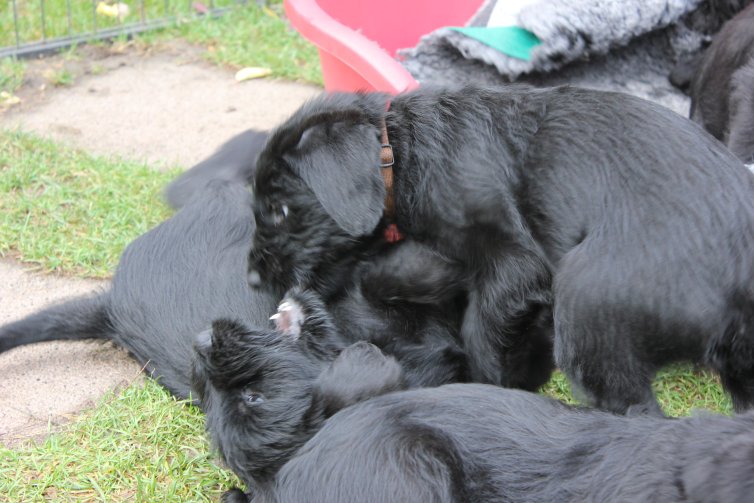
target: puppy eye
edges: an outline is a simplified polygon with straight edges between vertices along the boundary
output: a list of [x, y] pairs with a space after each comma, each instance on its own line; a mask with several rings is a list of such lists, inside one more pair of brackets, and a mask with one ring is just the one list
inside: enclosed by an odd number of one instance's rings
[[287, 218], [289, 213], [289, 209], [287, 205], [283, 204], [279, 209], [273, 207], [271, 210], [273, 224], [277, 226], [283, 223]]
[[260, 393], [250, 390], [244, 390], [242, 393], [242, 398], [244, 402], [247, 406], [255, 406], [260, 404], [264, 402], [265, 400], [264, 396]]

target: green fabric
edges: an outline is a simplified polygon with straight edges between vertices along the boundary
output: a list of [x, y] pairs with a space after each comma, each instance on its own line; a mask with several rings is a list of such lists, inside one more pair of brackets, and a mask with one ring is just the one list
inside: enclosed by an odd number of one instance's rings
[[530, 60], [530, 53], [533, 48], [541, 44], [541, 42], [535, 34], [522, 28], [514, 26], [508, 26], [504, 27], [453, 27], [450, 28], [493, 48], [509, 56], [528, 61]]

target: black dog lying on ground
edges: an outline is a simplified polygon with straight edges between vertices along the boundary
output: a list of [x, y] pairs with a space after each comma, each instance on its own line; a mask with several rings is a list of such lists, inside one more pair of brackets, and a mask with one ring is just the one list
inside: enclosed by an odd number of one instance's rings
[[278, 300], [268, 293], [252, 290], [244, 279], [253, 225], [250, 194], [241, 184], [214, 181], [174, 216], [138, 238], [124, 250], [109, 290], [102, 293], [69, 301], [46, 309], [0, 328], [0, 352], [25, 344], [52, 340], [91, 339], [111, 340], [131, 353], [148, 372], [175, 395], [181, 398], [189, 397], [191, 385], [191, 366], [194, 356], [192, 345], [195, 335], [209, 326], [212, 320], [222, 317], [232, 317], [252, 326], [265, 326], [270, 312]]
[[[257, 224], [250, 264], [250, 281], [313, 285], [330, 270], [334, 257], [343, 256], [384, 231], [385, 209], [393, 207], [397, 229], [460, 263], [470, 296], [460, 335], [470, 361], [472, 381], [536, 390], [550, 376], [552, 329], [556, 362], [598, 407], [617, 412], [661, 412], [649, 386], [657, 368], [676, 359], [703, 363], [719, 372], [739, 411], [754, 404], [754, 260], [754, 178], [732, 154], [698, 126], [663, 107], [626, 95], [567, 87], [536, 89], [522, 85], [498, 88], [422, 89], [394, 97], [386, 113], [387, 96], [376, 94], [333, 94], [309, 102], [273, 133], [259, 159], [255, 179], [255, 219]], [[381, 176], [380, 162], [384, 122], [394, 158], [391, 176]]]
[[327, 357], [335, 334], [324, 306], [309, 292], [290, 295], [281, 307], [277, 332], [250, 331], [235, 322], [219, 321], [197, 339], [197, 391], [207, 414], [208, 430], [226, 460], [252, 491], [248, 496], [236, 488], [223, 496], [225, 502], [307, 502], [314, 503], [389, 502], [581, 502], [585, 501], [742, 503], [750, 501], [754, 490], [754, 412], [734, 418], [714, 415], [672, 420], [644, 416], [628, 418], [594, 410], [572, 408], [554, 400], [526, 392], [476, 384], [456, 384], [401, 392], [406, 383], [398, 363], [368, 343], [361, 342], [344, 349], [334, 361]]
[[[234, 181], [207, 181], [200, 178], [183, 185], [181, 201], [187, 203], [176, 215], [138, 238], [124, 250], [109, 291], [56, 305], [0, 328], [0, 353], [25, 344], [54, 340], [93, 339], [110, 340], [127, 349], [162, 385], [180, 398], [188, 398], [191, 386], [192, 345], [194, 337], [218, 318], [233, 318], [253, 327], [263, 327], [280, 296], [251, 289], [245, 279], [254, 226], [250, 195], [243, 185]], [[467, 380], [468, 364], [457, 339], [464, 305], [463, 293], [455, 288], [459, 281], [453, 264], [423, 246], [406, 241], [383, 252], [377, 244], [370, 248], [380, 256], [343, 259], [339, 272], [344, 278], [329, 300], [343, 337], [339, 349], [357, 340], [369, 340], [404, 363], [410, 386], [436, 385]]]
[[[673, 73], [686, 75], [689, 81], [689, 91], [692, 102], [690, 116], [696, 122], [702, 125], [714, 136], [725, 143], [740, 159], [747, 163], [754, 163], [754, 3], [726, 23], [703, 54], [688, 65], [688, 69], [684, 72], [680, 66]], [[683, 86], [685, 79], [671, 78], [672, 83]]]

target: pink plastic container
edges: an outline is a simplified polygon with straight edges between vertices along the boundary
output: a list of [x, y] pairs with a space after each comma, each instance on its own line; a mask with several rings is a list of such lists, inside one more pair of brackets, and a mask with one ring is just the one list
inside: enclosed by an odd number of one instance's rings
[[483, 0], [285, 0], [284, 4], [287, 16], [294, 27], [307, 39], [318, 47], [326, 90], [354, 91], [359, 90], [374, 90], [396, 94], [417, 87], [419, 83], [394, 59], [397, 49], [415, 46], [422, 35], [444, 26], [463, 26], [482, 4]]

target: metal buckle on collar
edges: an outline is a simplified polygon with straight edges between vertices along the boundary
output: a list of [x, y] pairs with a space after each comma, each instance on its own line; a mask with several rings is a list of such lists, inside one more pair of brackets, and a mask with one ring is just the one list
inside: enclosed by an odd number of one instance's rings
[[[394, 159], [392, 145], [383, 143], [381, 146], [381, 159], [380, 168], [388, 168], [394, 166]], [[389, 152], [388, 152], [384, 149], [389, 149]]]

